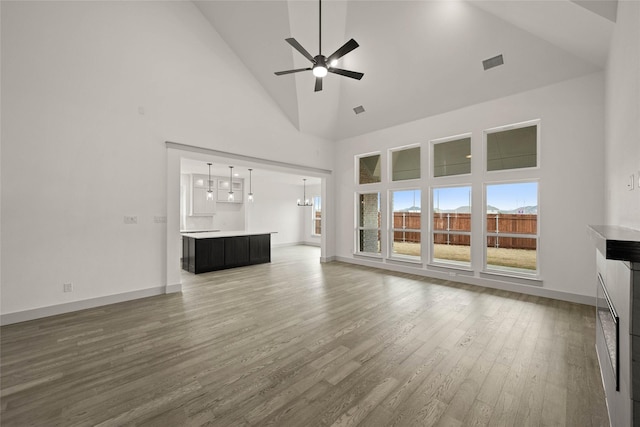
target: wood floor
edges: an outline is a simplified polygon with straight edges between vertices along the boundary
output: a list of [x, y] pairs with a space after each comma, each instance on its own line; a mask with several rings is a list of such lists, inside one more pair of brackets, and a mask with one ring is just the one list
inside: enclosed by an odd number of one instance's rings
[[161, 296], [1, 327], [1, 426], [64, 426], [87, 425], [196, 426], [200, 425], [321, 426], [606, 426], [608, 422], [594, 346], [594, 312], [593, 307], [337, 263], [320, 264], [318, 248], [292, 247], [273, 250], [273, 263], [198, 275], [184, 274], [184, 293]]

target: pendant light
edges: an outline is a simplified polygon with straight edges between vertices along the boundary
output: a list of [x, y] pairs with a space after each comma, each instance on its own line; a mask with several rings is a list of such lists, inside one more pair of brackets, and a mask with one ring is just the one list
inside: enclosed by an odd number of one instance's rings
[[228, 195], [228, 200], [229, 202], [233, 202], [234, 201], [233, 182], [233, 180], [232, 175], [234, 166], [229, 166], [230, 170], [229, 190]]
[[208, 165], [209, 170], [208, 175], [208, 188], [206, 198], [206, 200], [212, 201], [214, 197], [212, 189], [211, 169], [212, 163], [207, 163]]
[[254, 200], [254, 196], [252, 190], [252, 170], [250, 167], [248, 170], [250, 175], [249, 179], [250, 189], [249, 187], [248, 200], [249, 202], [253, 202]]
[[302, 207], [311, 206], [312, 206], [312, 202], [308, 199], [306, 197], [306, 179], [303, 179], [303, 200], [302, 202], [299, 198], [297, 201], [297, 205]]

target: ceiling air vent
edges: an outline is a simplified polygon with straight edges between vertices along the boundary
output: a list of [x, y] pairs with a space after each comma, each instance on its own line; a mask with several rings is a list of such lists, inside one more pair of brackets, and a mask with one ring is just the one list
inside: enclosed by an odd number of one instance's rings
[[502, 54], [499, 55], [482, 61], [483, 65], [485, 71], [490, 69], [504, 64]]
[[354, 108], [353, 109], [355, 113], [355, 114], [359, 114], [365, 112], [365, 110], [363, 106], [361, 105]]

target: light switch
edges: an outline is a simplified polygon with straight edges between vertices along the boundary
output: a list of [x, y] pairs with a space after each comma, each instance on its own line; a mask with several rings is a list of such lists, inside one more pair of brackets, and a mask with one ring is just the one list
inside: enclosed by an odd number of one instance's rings
[[124, 216], [124, 224], [137, 224], [137, 216]]

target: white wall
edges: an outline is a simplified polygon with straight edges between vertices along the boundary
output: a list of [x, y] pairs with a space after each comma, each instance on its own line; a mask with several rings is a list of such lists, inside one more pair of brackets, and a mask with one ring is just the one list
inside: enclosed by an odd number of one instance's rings
[[257, 173], [253, 182], [253, 191], [255, 195], [254, 203], [246, 203], [247, 215], [247, 230], [252, 231], [274, 231], [278, 233], [271, 236], [272, 245], [283, 245], [300, 243], [302, 239], [300, 232], [303, 219], [300, 213], [301, 208], [297, 206], [296, 201], [300, 196], [299, 185], [275, 183], [261, 179]]
[[[223, 151], [294, 163], [304, 158], [307, 166], [331, 169], [333, 156], [332, 143], [297, 131], [191, 2], [1, 2], [2, 60], [1, 80], [2, 102], [1, 216], [2, 240], [1, 311], [3, 315], [80, 301], [149, 290], [161, 292], [166, 284], [166, 224], [154, 222], [154, 217], [167, 217], [167, 151], [164, 142], [168, 140]], [[123, 215], [137, 215], [138, 225], [123, 225]], [[63, 294], [62, 285], [70, 281], [75, 291]]]
[[[618, 6], [618, 13], [613, 35], [606, 76], [606, 155], [606, 223], [640, 229], [640, 1], [619, 1]], [[628, 186], [632, 173], [635, 177], [634, 191], [629, 191]]]
[[[536, 119], [541, 119], [540, 132], [541, 141], [540, 158], [540, 260], [542, 286], [516, 285], [507, 281], [491, 280], [480, 276], [482, 247], [475, 244], [473, 251], [473, 264], [475, 272], [471, 277], [459, 275], [456, 280], [572, 300], [590, 302], [595, 290], [594, 282], [593, 247], [587, 236], [587, 225], [602, 222], [604, 215], [603, 199], [604, 77], [602, 72], [458, 110], [337, 142], [334, 172], [341, 185], [336, 187], [337, 202], [336, 253], [340, 259], [439, 277], [447, 276], [424, 268], [354, 257], [354, 193], [355, 189], [354, 156], [365, 153], [380, 151], [385, 159], [389, 148], [422, 142], [423, 169], [428, 159], [429, 140], [472, 132], [472, 176], [468, 180], [473, 186], [473, 206], [482, 206], [482, 191], [483, 182], [508, 176], [515, 178], [529, 176], [527, 171], [513, 171], [504, 176], [489, 175], [483, 171], [482, 134], [485, 129]], [[424, 171], [420, 186], [426, 196], [430, 182]], [[379, 186], [384, 203], [389, 185], [384, 183]], [[482, 211], [475, 208], [473, 220], [482, 223]], [[472, 237], [473, 241], [482, 242], [482, 234], [476, 231]], [[428, 196], [423, 197], [423, 210], [427, 205]]]

